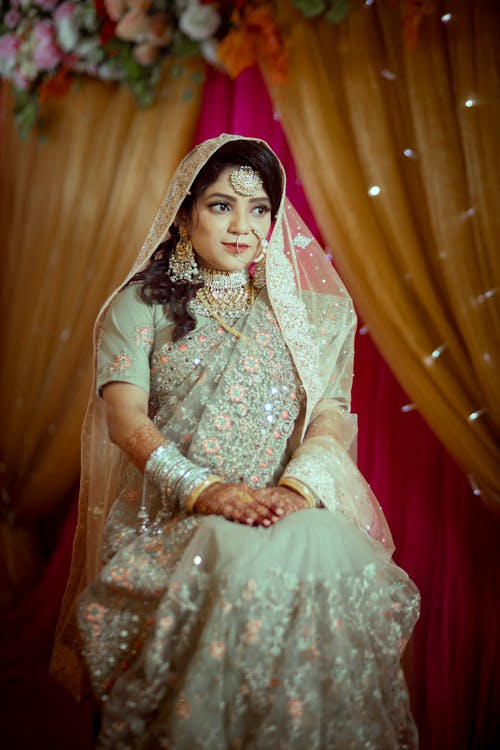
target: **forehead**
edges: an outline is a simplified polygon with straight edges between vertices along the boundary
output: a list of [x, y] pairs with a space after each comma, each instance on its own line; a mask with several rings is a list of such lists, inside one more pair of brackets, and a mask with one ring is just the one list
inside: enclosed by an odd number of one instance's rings
[[232, 173], [242, 168], [230, 164], [221, 171], [215, 181], [209, 185], [204, 194], [219, 192], [237, 199], [255, 199], [267, 197], [267, 193], [264, 187], [256, 191], [254, 195], [243, 195], [235, 190], [231, 182], [230, 177]]

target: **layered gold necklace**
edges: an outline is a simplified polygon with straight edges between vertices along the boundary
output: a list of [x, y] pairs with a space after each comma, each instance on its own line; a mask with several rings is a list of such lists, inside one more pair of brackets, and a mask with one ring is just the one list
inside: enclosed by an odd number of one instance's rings
[[202, 281], [204, 285], [197, 291], [193, 306], [199, 309], [201, 313], [205, 314], [219, 322], [223, 328], [237, 337], [241, 337], [241, 333], [229, 325], [226, 319], [236, 319], [249, 310], [253, 304], [255, 297], [255, 290], [247, 269], [232, 271], [221, 271], [200, 267], [196, 282]]

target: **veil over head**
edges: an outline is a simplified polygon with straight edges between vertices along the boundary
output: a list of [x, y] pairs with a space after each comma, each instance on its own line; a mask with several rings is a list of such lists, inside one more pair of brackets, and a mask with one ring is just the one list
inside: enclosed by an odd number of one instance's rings
[[[270, 236], [266, 259], [266, 287], [273, 311], [296, 368], [305, 397], [305, 412], [297, 445], [315, 419], [321, 436], [321, 422], [326, 419], [335, 426], [335, 439], [346, 451], [356, 433], [356, 420], [349, 412], [353, 362], [353, 343], [356, 325], [356, 316], [348, 293], [320, 246], [286, 197], [286, 176], [281, 163], [282, 195]], [[100, 546], [106, 517], [117, 492], [124, 456], [108, 439], [103, 403], [96, 393], [94, 367], [94, 380], [82, 431], [82, 463], [78, 523], [70, 575], [58, 625], [51, 672], [75, 694], [81, 693], [81, 671], [75, 645], [73, 610], [75, 597], [98, 574], [100, 567]], [[210, 158], [221, 146], [232, 141], [254, 141], [271, 150], [266, 141], [235, 135], [223, 134], [197, 146], [182, 160], [171, 181], [145, 241], [128, 275], [106, 301], [99, 312], [94, 331], [94, 359], [106, 312], [117, 293], [139, 272], [147, 267], [159, 244], [168, 238], [175, 217], [195, 178]], [[376, 500], [371, 496], [348, 510], [360, 527], [372, 526], [372, 536], [379, 539], [390, 553], [391, 545], [390, 535]]]

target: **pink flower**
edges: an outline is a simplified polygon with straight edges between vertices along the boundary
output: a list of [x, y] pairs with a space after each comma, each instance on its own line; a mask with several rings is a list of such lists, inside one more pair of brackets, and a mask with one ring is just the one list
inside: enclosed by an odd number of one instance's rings
[[157, 13], [148, 17], [148, 38], [150, 42], [160, 47], [169, 44], [172, 38], [172, 31], [168, 23], [168, 16], [164, 13]]
[[54, 18], [56, 22], [72, 17], [75, 11], [74, 3], [69, 0], [61, 4], [56, 10], [54, 14]]
[[20, 39], [14, 33], [9, 33], [0, 37], [0, 60], [4, 61], [8, 64], [13, 64], [15, 61], [17, 53], [21, 43]]
[[42, 9], [46, 11], [52, 11], [57, 5], [59, 1], [60, 0], [36, 0], [36, 4]]
[[146, 38], [146, 36], [148, 29], [148, 17], [141, 11], [130, 10], [124, 15], [118, 23], [115, 30], [115, 35], [120, 39], [127, 41], [138, 41]]
[[56, 67], [62, 57], [61, 52], [55, 42], [55, 31], [51, 21], [45, 20], [38, 23], [34, 28], [33, 35], [35, 42], [35, 48], [33, 54], [33, 61], [39, 70], [50, 70]]
[[104, 0], [104, 4], [106, 11], [112, 20], [116, 22], [126, 13], [128, 5], [127, 0]]
[[20, 21], [22, 17], [18, 10], [12, 8], [5, 14], [4, 21], [7, 27], [12, 29], [16, 27]]
[[22, 90], [27, 90], [30, 85], [29, 79], [24, 76], [19, 70], [15, 70], [12, 76], [12, 80], [16, 88]]

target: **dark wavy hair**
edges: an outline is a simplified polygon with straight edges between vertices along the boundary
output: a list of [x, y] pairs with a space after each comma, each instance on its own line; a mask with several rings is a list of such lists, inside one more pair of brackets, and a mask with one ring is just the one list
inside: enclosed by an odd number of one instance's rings
[[[271, 215], [275, 216], [279, 207], [282, 191], [282, 176], [278, 160], [270, 149], [264, 144], [249, 140], [234, 140], [223, 145], [213, 154], [197, 175], [179, 210], [189, 216], [199, 198], [228, 166], [249, 166], [260, 175], [271, 204]], [[189, 306], [201, 284], [187, 281], [173, 282], [168, 275], [169, 262], [179, 239], [179, 230], [173, 223], [169, 229], [169, 236], [167, 240], [159, 244], [148, 267], [134, 276], [131, 282], [142, 282], [140, 293], [144, 302], [168, 305], [169, 312], [175, 323], [172, 336], [173, 340], [177, 341], [195, 328], [196, 320]]]

